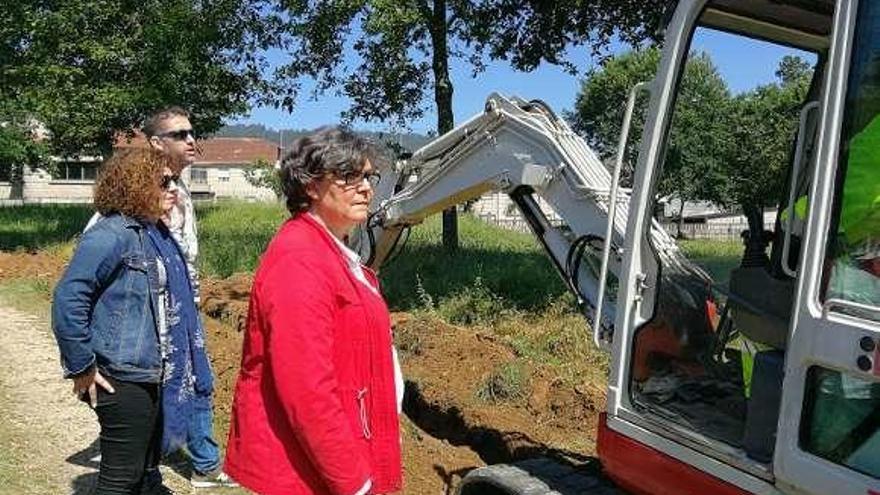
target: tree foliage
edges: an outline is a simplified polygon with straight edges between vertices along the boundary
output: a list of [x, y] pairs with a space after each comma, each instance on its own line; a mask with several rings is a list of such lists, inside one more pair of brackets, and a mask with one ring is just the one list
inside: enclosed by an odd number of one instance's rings
[[784, 183], [798, 123], [798, 116], [809, 88], [812, 72], [806, 63], [795, 57], [784, 57], [776, 73], [778, 82], [760, 86], [733, 99], [729, 121], [729, 138], [731, 145], [725, 158], [728, 192], [731, 202], [739, 205], [749, 222], [750, 229], [754, 234], [763, 230], [763, 208], [778, 205], [785, 187]]
[[[437, 115], [437, 133], [442, 134], [453, 128], [453, 84], [449, 71], [450, 58], [467, 59], [475, 74], [484, 69], [486, 60], [506, 60], [519, 70], [532, 70], [543, 62], [561, 65], [574, 72], [576, 66], [565, 59], [565, 50], [572, 45], [589, 44], [597, 52], [609, 44], [615, 34], [625, 41], [636, 43], [649, 37], [663, 12], [664, 0], [573, 0], [558, 2], [533, 0], [331, 0], [312, 2], [305, 0], [279, 0], [288, 20], [286, 42], [293, 59], [278, 71], [275, 83], [278, 104], [289, 109], [296, 103], [302, 77], [318, 80], [317, 93], [332, 89], [350, 98], [352, 104], [343, 114], [344, 121], [379, 121], [403, 126], [424, 115], [428, 98], [432, 95]], [[444, 245], [453, 249], [457, 244], [454, 210], [444, 212]], [[345, 56], [348, 45], [358, 57], [352, 64]]]
[[245, 171], [245, 178], [248, 183], [254, 187], [269, 188], [279, 199], [283, 197], [283, 191], [280, 174], [271, 163], [263, 159], [258, 159], [249, 167]]
[[25, 166], [31, 167], [48, 166], [48, 148], [45, 142], [39, 139], [35, 124], [32, 120], [28, 120], [26, 116], [12, 110], [8, 110], [0, 114], [5, 116], [0, 125], [0, 181], [10, 181], [14, 183], [20, 183]]
[[[660, 194], [688, 201], [700, 199], [724, 203], [722, 169], [726, 131], [723, 111], [730, 101], [729, 90], [707, 54], [693, 54], [686, 66], [679, 93], [667, 149], [667, 156], [660, 184]], [[660, 59], [660, 49], [651, 47], [610, 58], [596, 70], [587, 75], [576, 99], [574, 111], [568, 117], [574, 129], [581, 133], [605, 161], [615, 157], [628, 93], [636, 83], [654, 79]], [[624, 164], [624, 181], [629, 182], [638, 155], [640, 139], [644, 125], [648, 96], [643, 92], [639, 97], [631, 126]]]
[[[618, 56], [608, 58], [597, 68], [590, 71], [586, 76], [576, 97], [574, 111], [566, 116], [574, 129], [579, 132], [603, 160], [610, 160], [615, 156], [627, 99], [630, 91], [637, 83], [650, 81], [656, 73], [660, 58], [660, 50], [652, 47], [628, 52]], [[638, 97], [630, 130], [630, 142], [624, 156], [625, 174], [629, 174], [634, 167], [638, 152], [638, 144], [644, 125], [644, 113], [648, 100], [647, 95], [643, 93]]]
[[266, 0], [214, 0], [208, 3], [185, 0], [144, 0], [139, 2], [104, 0], [62, 0], [55, 2], [22, 0], [8, 3], [0, 12], [0, 121], [15, 126], [21, 114], [44, 124], [52, 134], [47, 144], [55, 154], [77, 154], [109, 151], [116, 133], [130, 131], [157, 108], [174, 104], [192, 109], [194, 123], [202, 133], [219, 129], [223, 117], [246, 111], [249, 99], [261, 88], [261, 60], [258, 49], [272, 43], [273, 19], [263, 13]]
[[[424, 115], [429, 95], [433, 97], [438, 113], [438, 133], [452, 127], [452, 84], [448, 71], [449, 58], [467, 59], [476, 74], [483, 69], [487, 60], [506, 60], [516, 69], [530, 71], [543, 62], [561, 65], [575, 72], [576, 66], [564, 56], [568, 46], [588, 44], [598, 53], [608, 45], [615, 34], [625, 42], [637, 43], [651, 37], [665, 4], [662, 0], [641, 1], [629, 0], [572, 1], [558, 2], [498, 0], [332, 0], [320, 2], [282, 0], [281, 4], [289, 18], [286, 32], [291, 61], [279, 70], [276, 79], [279, 105], [290, 108], [295, 104], [303, 76], [318, 80], [318, 92], [333, 89], [353, 100], [344, 117], [349, 120], [380, 121], [403, 125]], [[349, 46], [357, 55], [354, 65], [344, 57]]]
[[[660, 195], [676, 197], [684, 201], [707, 201], [726, 208], [737, 205], [749, 215], [776, 204], [783, 189], [784, 176], [797, 124], [797, 118], [812, 77], [812, 69], [803, 59], [791, 56], [783, 57], [776, 72], [777, 81], [735, 96], [731, 94], [709, 55], [701, 53], [691, 55], [687, 61], [674, 108], [659, 189]], [[612, 57], [585, 78], [577, 98], [575, 109], [568, 117], [572, 124], [606, 160], [615, 155], [627, 93], [635, 83], [653, 78], [659, 61], [659, 51], [653, 47]], [[634, 120], [625, 157], [629, 168], [636, 163], [647, 97], [641, 99]]]

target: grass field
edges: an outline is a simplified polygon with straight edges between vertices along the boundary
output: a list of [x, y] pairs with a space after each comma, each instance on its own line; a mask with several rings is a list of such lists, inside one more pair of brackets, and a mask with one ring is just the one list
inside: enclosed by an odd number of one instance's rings
[[94, 211], [90, 205], [27, 205], [21, 206], [0, 208], [0, 251], [26, 250], [31, 251], [43, 249], [70, 241], [79, 233], [86, 224]]
[[[452, 254], [441, 247], [440, 218], [436, 216], [413, 228], [402, 254], [382, 267], [383, 290], [392, 309], [405, 311], [432, 309], [449, 322], [460, 324], [484, 322], [512, 311], [540, 313], [559, 302], [567, 289], [533, 236], [500, 229], [463, 214], [459, 220], [460, 249]], [[224, 278], [234, 273], [253, 272], [266, 245], [289, 214], [281, 204], [222, 202], [199, 206], [200, 268], [202, 276]], [[89, 205], [49, 205], [0, 208], [0, 251], [24, 250], [69, 253], [92, 211]], [[683, 241], [682, 246], [688, 256], [707, 269], [720, 285], [726, 285], [729, 270], [739, 262], [740, 244], [735, 242]]]

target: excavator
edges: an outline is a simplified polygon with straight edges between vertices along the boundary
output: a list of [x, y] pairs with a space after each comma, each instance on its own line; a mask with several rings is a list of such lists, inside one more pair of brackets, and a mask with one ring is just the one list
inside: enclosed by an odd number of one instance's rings
[[[351, 239], [369, 265], [379, 269], [395, 251], [409, 228], [433, 214], [496, 190], [508, 195], [578, 301], [597, 346], [608, 350], [611, 360], [606, 409], [600, 417], [597, 439], [598, 474], [539, 458], [471, 470], [458, 486], [458, 495], [641, 494], [717, 494], [880, 495], [880, 2], [865, 0], [682, 0], [671, 3], [662, 28], [662, 56], [655, 78], [635, 86], [628, 96], [615, 162], [606, 164], [545, 103], [492, 94], [484, 111], [383, 170], [366, 227]], [[786, 181], [772, 229], [750, 222], [738, 263], [711, 268], [691, 259], [655, 218], [683, 69], [696, 34], [709, 30], [815, 53], [813, 80], [801, 106], [796, 134], [791, 138]], [[621, 187], [621, 170], [635, 103], [646, 92], [648, 103], [631, 187]]]

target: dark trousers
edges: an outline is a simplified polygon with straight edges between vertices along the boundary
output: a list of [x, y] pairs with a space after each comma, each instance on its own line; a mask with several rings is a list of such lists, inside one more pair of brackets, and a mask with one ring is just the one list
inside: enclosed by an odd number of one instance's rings
[[159, 384], [124, 382], [105, 376], [115, 389], [115, 393], [111, 394], [99, 388], [97, 406], [95, 410], [100, 424], [100, 442], [101, 460], [96, 495], [113, 494], [139, 494], [143, 483], [145, 470], [157, 468], [160, 456], [162, 428]]

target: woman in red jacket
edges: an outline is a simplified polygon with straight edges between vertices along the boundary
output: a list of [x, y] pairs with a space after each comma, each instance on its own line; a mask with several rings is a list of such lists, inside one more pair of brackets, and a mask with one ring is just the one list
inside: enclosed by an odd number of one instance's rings
[[262, 495], [334, 494], [339, 495], [385, 494], [401, 489], [401, 465], [397, 397], [398, 370], [392, 348], [389, 314], [374, 274], [342, 242], [352, 228], [366, 220], [378, 174], [372, 169], [377, 156], [370, 144], [348, 131], [331, 128], [298, 140], [282, 161], [280, 171], [286, 203], [293, 217], [284, 223], [262, 257], [252, 288], [241, 367], [235, 392], [225, 470], [242, 485]]

